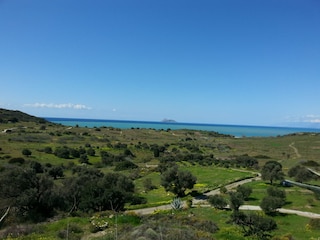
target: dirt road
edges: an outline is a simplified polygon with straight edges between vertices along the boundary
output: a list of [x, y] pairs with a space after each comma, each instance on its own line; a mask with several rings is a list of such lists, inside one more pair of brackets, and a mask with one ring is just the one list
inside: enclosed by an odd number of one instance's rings
[[[207, 203], [207, 198], [210, 196], [221, 193], [219, 188], [206, 193], [198, 198], [194, 198], [193, 201], [193, 206], [206, 207], [213, 207]], [[168, 210], [172, 209], [171, 205], [169, 203], [168, 205], [164, 205], [156, 207], [142, 209], [132, 210], [127, 212], [134, 212], [135, 214], [142, 215], [148, 215], [160, 210]], [[309, 218], [320, 218], [320, 214], [309, 212], [294, 210], [281, 208], [277, 210], [281, 213], [292, 214], [294, 214]], [[233, 189], [242, 184], [257, 180], [260, 180], [260, 174], [259, 176], [252, 178], [243, 180], [226, 185], [227, 190], [229, 190]], [[239, 210], [246, 210], [261, 211], [261, 210], [260, 206], [248, 205], [242, 205]], [[185, 201], [183, 205], [186, 205]]]
[[[148, 208], [133, 210], [127, 211], [129, 212], [133, 212], [139, 215], [146, 215], [154, 213], [155, 211], [162, 210], [168, 210], [172, 209], [171, 204], [166, 204], [168, 205], [163, 205], [161, 206]], [[193, 199], [193, 205], [210, 206], [207, 202], [207, 198], [210, 196], [215, 195], [220, 193], [220, 187], [216, 189], [211, 191], [203, 194], [202, 196], [197, 197]], [[258, 180], [261, 178], [259, 174], [257, 177], [250, 178], [231, 183], [231, 184], [226, 185], [227, 190], [230, 190], [235, 188], [240, 185], [253, 181]], [[185, 201], [183, 205], [186, 205]]]
[[295, 153], [297, 158], [301, 158], [301, 156], [298, 151], [298, 149], [294, 146], [295, 142], [293, 142], [289, 145], [290, 149], [291, 147]]

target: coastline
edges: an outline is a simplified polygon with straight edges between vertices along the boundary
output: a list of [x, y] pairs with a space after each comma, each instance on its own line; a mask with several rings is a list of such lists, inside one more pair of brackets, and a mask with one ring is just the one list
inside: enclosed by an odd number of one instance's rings
[[61, 124], [68, 126], [76, 126], [93, 128], [96, 127], [111, 127], [123, 129], [138, 128], [152, 129], [161, 130], [161, 129], [165, 130], [170, 129], [174, 130], [185, 129], [195, 130], [212, 131], [230, 135], [237, 137], [272, 137], [281, 136], [289, 134], [300, 133], [304, 132], [313, 133], [320, 133], [320, 129], [312, 128], [305, 128], [269, 126], [261, 126], [239, 125], [216, 124], [200, 123], [189, 123], [173, 122], [169, 122], [141, 121], [117, 120], [91, 119], [69, 118], [63, 118], [45, 117], [45, 119], [51, 122]]

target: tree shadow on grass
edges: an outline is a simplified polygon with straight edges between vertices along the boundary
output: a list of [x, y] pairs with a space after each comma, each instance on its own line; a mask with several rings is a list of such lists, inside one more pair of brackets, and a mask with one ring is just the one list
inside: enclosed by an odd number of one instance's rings
[[[273, 215], [276, 216], [285, 217], [289, 215], [290, 214], [286, 213], [277, 212]], [[291, 213], [291, 215], [292, 215], [292, 214]]]
[[208, 196], [203, 194], [204, 193], [200, 193], [197, 191], [193, 191], [191, 192], [187, 195], [191, 196], [197, 200], [208, 200], [209, 197]]
[[245, 200], [248, 201], [258, 201], [260, 199], [253, 197], [249, 197]]
[[197, 191], [198, 190], [194, 190], [190, 192], [187, 194], [187, 195], [197, 198], [200, 196], [206, 196], [202, 193]]

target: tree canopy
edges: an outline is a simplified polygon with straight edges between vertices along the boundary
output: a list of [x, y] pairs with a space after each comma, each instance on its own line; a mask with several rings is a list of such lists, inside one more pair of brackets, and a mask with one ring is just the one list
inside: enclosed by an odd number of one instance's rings
[[170, 168], [169, 168], [164, 172], [162, 173], [161, 178], [161, 184], [166, 190], [171, 192], [175, 194], [179, 197], [181, 197], [185, 195], [185, 191], [188, 189], [192, 189], [197, 180], [195, 176], [194, 176], [188, 171], [184, 171], [179, 169], [178, 166], [174, 166]]
[[282, 207], [285, 204], [286, 200], [286, 195], [285, 191], [280, 189], [272, 186], [267, 189], [267, 196], [263, 198], [260, 204], [261, 209], [268, 215], [272, 215], [276, 213], [277, 209]]
[[275, 161], [268, 161], [263, 167], [261, 171], [261, 176], [263, 180], [271, 181], [270, 182], [271, 186], [275, 180], [283, 180], [284, 178], [284, 174], [282, 170], [282, 166], [279, 162]]
[[289, 177], [293, 177], [295, 181], [300, 182], [306, 182], [311, 180], [316, 177], [315, 176], [315, 175], [310, 172], [305, 166], [297, 165], [289, 169], [288, 173]]

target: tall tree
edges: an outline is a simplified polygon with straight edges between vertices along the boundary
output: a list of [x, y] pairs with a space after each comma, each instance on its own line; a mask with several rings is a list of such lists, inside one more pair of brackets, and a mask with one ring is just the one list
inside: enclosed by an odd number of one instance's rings
[[267, 196], [262, 199], [260, 206], [263, 211], [268, 215], [272, 215], [276, 213], [277, 209], [282, 207], [285, 204], [286, 200], [286, 195], [285, 191], [275, 187], [272, 186], [267, 189]]
[[185, 195], [185, 191], [188, 189], [192, 189], [197, 180], [195, 176], [194, 176], [188, 171], [183, 171], [178, 169], [178, 166], [174, 166], [170, 168], [169, 168], [164, 172], [162, 173], [161, 178], [161, 184], [166, 190], [171, 192], [175, 194], [179, 197], [183, 197]]
[[247, 200], [252, 192], [252, 188], [250, 186], [244, 185], [239, 185], [236, 190], [238, 192], [242, 194], [244, 200]]
[[229, 191], [229, 195], [230, 207], [234, 212], [238, 212], [240, 207], [243, 203], [244, 201], [242, 193], [238, 192], [231, 191], [230, 193]]
[[268, 161], [263, 167], [261, 171], [261, 176], [263, 180], [271, 181], [270, 182], [271, 186], [275, 180], [283, 180], [284, 178], [284, 174], [282, 170], [282, 166], [279, 162], [275, 161]]

